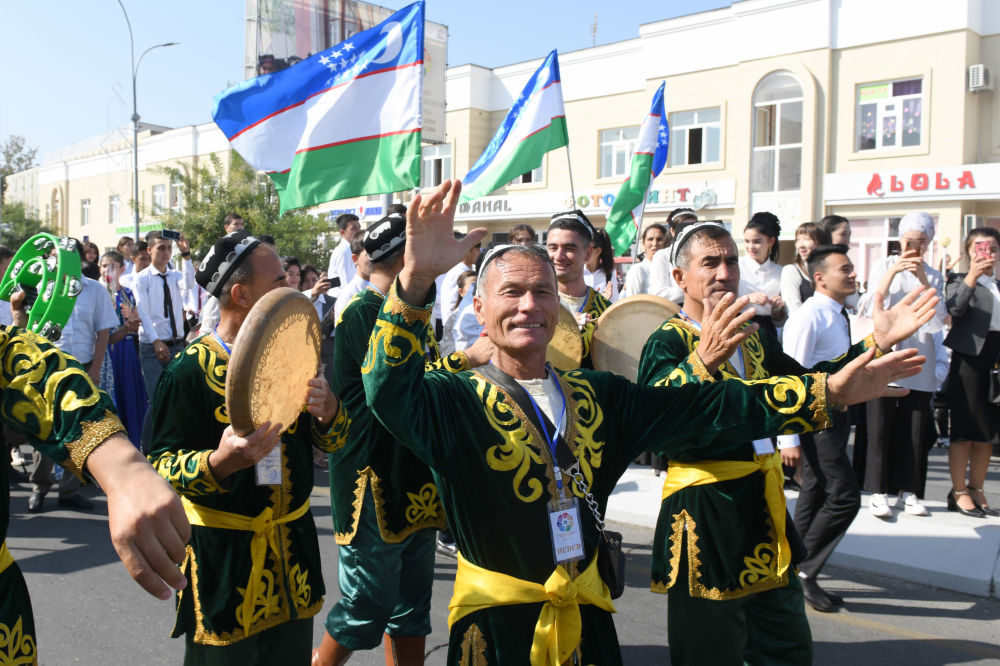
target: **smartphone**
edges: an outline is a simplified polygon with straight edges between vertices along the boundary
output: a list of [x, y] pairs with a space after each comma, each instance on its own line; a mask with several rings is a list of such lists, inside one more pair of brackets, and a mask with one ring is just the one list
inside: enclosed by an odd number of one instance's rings
[[341, 281], [339, 277], [340, 276], [334, 276], [333, 278], [329, 278], [330, 283], [332, 288], [340, 287], [341, 285]]
[[915, 252], [919, 253], [921, 245], [919, 241], [911, 240], [906, 241], [905, 251], [910, 252]]
[[163, 229], [162, 232], [162, 238], [175, 241], [180, 239], [181, 235], [179, 231], [175, 230]]
[[977, 259], [983, 259], [988, 260], [992, 257], [990, 256], [991, 242], [988, 240], [982, 240], [980, 241], [975, 241], [974, 246], [974, 252]]

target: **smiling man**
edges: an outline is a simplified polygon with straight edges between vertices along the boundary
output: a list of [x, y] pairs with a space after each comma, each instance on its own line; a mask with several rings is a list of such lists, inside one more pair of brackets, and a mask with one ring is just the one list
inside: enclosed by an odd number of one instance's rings
[[[778, 663], [811, 664], [812, 642], [794, 566], [805, 554], [787, 516], [782, 488], [781, 458], [768, 438], [738, 442], [712, 441], [674, 455], [669, 464], [653, 546], [652, 590], [668, 594], [668, 633], [672, 664]], [[717, 222], [701, 222], [682, 229], [672, 248], [673, 277], [684, 293], [684, 308], [679, 316], [666, 321], [647, 341], [640, 361], [639, 383], [653, 386], [686, 384], [710, 378], [767, 381], [776, 376], [812, 372], [840, 372], [848, 363], [880, 344], [886, 349], [933, 314], [933, 294], [925, 295], [915, 308], [911, 297], [890, 313], [876, 308], [876, 332], [832, 362], [818, 363], [810, 370], [783, 353], [777, 340], [748, 322], [754, 313], [746, 296], [736, 299], [740, 281], [738, 254], [732, 235]], [[728, 640], [714, 640], [712, 636], [723, 629]]]
[[392, 434], [430, 467], [460, 552], [450, 616], [449, 664], [531, 663], [555, 666], [566, 662], [609, 665], [621, 664], [609, 592], [597, 569], [597, 548], [601, 537], [586, 497], [603, 512], [612, 489], [632, 459], [647, 447], [672, 452], [718, 440], [736, 443], [774, 433], [825, 427], [829, 418], [827, 403], [846, 404], [883, 394], [889, 376], [910, 375], [920, 366], [913, 352], [899, 352], [867, 365], [855, 362], [843, 376], [813, 375], [774, 377], [763, 383], [693, 381], [683, 386], [641, 387], [613, 374], [582, 370], [564, 373], [547, 367], [544, 354], [554, 332], [559, 304], [557, 272], [541, 247], [501, 246], [485, 255], [473, 307], [495, 349], [489, 367], [463, 372], [425, 371], [423, 360], [431, 312], [434, 278], [453, 264], [486, 233], [479, 228], [458, 241], [451, 232], [461, 186], [448, 180], [426, 198], [417, 195], [409, 208], [404, 268], [390, 290], [375, 325], [362, 371], [368, 405]]
[[584, 270], [593, 250], [591, 244], [594, 234], [594, 228], [584, 213], [579, 210], [572, 210], [552, 216], [547, 236], [546, 249], [557, 274], [559, 303], [575, 315], [583, 340], [583, 352], [581, 366], [585, 368], [593, 368], [590, 356], [590, 347], [597, 325], [596, 320], [611, 304], [609, 300], [585, 283]]

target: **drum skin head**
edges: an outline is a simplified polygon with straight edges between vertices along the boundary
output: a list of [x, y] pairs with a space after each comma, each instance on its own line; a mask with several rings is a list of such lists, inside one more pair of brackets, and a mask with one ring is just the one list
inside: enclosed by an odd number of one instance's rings
[[282, 287], [268, 292], [251, 309], [232, 346], [226, 381], [226, 403], [232, 427], [237, 435], [244, 436], [252, 432], [265, 422], [280, 423], [286, 431], [297, 419], [306, 402], [308, 394], [308, 380], [316, 377], [319, 369], [321, 337], [320, 320], [312, 303], [307, 296], [292, 288]]
[[655, 295], [639, 294], [619, 301], [607, 309], [598, 320], [598, 326], [591, 344], [591, 356], [595, 369], [612, 372], [636, 382], [642, 348], [649, 336], [667, 320], [679, 312], [679, 306], [670, 300]]
[[565, 371], [580, 369], [583, 353], [583, 340], [576, 320], [572, 312], [560, 305], [559, 310], [559, 315], [552, 340], [549, 342], [546, 353], [546, 359], [553, 367]]

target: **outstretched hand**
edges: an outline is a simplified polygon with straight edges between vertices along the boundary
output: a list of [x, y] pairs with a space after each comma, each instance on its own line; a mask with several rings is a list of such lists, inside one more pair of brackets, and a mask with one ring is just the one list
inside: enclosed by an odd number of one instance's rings
[[461, 261], [471, 248], [481, 242], [487, 232], [485, 228], [478, 228], [471, 231], [461, 240], [454, 238], [454, 219], [461, 190], [461, 181], [446, 180], [427, 197], [417, 194], [407, 209], [405, 258], [404, 267], [399, 277], [400, 296], [410, 304], [421, 305], [425, 303], [430, 286], [439, 275], [445, 273]]
[[170, 485], [157, 473], [122, 433], [113, 435], [90, 454], [85, 465], [108, 497], [109, 526], [112, 542], [121, 560], [134, 580], [150, 594], [161, 599], [169, 599], [171, 588], [181, 590], [187, 585], [186, 579], [177, 566], [186, 556], [185, 548], [190, 538], [190, 527], [179, 497]]
[[927, 358], [919, 355], [916, 349], [909, 349], [893, 352], [873, 361], [875, 350], [871, 348], [837, 372], [829, 376], [827, 384], [829, 406], [844, 407], [882, 397], [900, 397], [906, 395], [909, 391], [903, 388], [887, 386], [888, 384], [918, 374]]
[[728, 360], [739, 345], [747, 338], [759, 329], [755, 322], [743, 327], [755, 315], [755, 310], [747, 307], [751, 299], [747, 296], [736, 297], [731, 293], [725, 293], [714, 309], [707, 298], [703, 300], [703, 320], [697, 352], [708, 372], [713, 375], [722, 364]]
[[927, 289], [920, 287], [910, 292], [896, 305], [887, 311], [883, 309], [884, 299], [881, 293], [875, 292], [873, 316], [874, 329], [873, 333], [876, 344], [883, 350], [887, 350], [896, 344], [911, 336], [934, 317], [937, 305], [940, 300], [935, 289]]

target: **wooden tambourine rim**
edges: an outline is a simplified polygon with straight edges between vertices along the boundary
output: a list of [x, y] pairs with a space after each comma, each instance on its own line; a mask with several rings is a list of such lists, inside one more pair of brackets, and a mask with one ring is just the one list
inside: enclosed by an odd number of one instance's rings
[[[255, 383], [259, 380], [257, 369], [262, 356], [266, 354], [266, 349], [261, 350], [261, 344], [273, 344], [279, 328], [292, 316], [301, 314], [307, 318], [308, 339], [301, 344], [294, 366], [274, 370], [287, 372], [293, 380], [298, 373], [302, 381], [292, 383], [301, 394], [302, 400], [299, 409], [305, 404], [308, 391], [307, 380], [316, 376], [319, 368], [321, 339], [320, 322], [314, 306], [307, 296], [292, 288], [283, 287], [273, 290], [262, 297], [249, 312], [233, 344], [227, 371], [225, 387], [227, 411], [234, 431], [237, 435], [244, 436], [255, 430], [262, 424], [254, 418], [253, 399]], [[287, 430], [297, 418], [297, 412], [295, 417], [282, 422], [283, 429]], [[288, 306], [291, 311], [283, 313], [281, 319], [277, 318], [277, 310]]]
[[[616, 340], [617, 335], [613, 325], [607, 325], [620, 317], [629, 310], [639, 305], [648, 306], [655, 306], [663, 308], [665, 314], [663, 321], [670, 319], [680, 311], [680, 307], [674, 302], [662, 297], [649, 294], [639, 294], [618, 301], [606, 310], [598, 320], [598, 326], [591, 344], [591, 356], [595, 369], [619, 373], [620, 368], [615, 367], [608, 357], [611, 351], [624, 353], [637, 359], [641, 353], [642, 345], [633, 350], [619, 350], [617, 346], [622, 343], [621, 339]], [[657, 328], [652, 328], [643, 340], [643, 345], [650, 334], [654, 332]], [[623, 375], [632, 381], [636, 380], [636, 376]]]
[[[578, 369], [581, 365], [583, 354], [583, 340], [575, 317], [571, 311], [560, 304], [559, 309], [559, 315], [556, 326], [556, 333], [562, 330], [564, 337], [562, 339], [569, 342], [573, 349], [567, 350], [554, 346], [555, 338], [555, 333], [547, 348], [546, 358], [554, 367], [566, 371]], [[572, 363], [572, 367], [563, 367], [552, 358], [553, 354], [558, 354], [569, 358]]]

